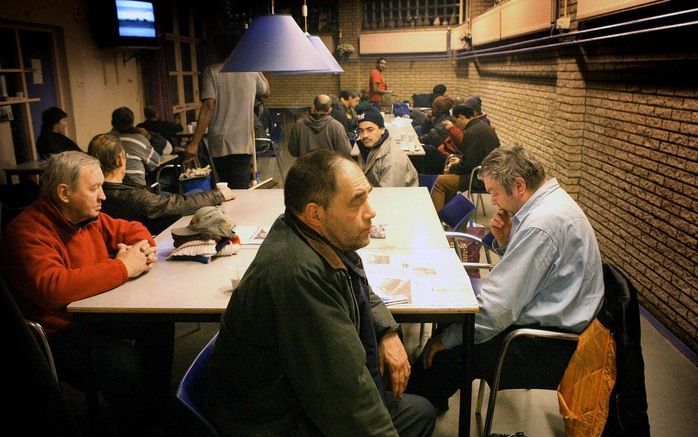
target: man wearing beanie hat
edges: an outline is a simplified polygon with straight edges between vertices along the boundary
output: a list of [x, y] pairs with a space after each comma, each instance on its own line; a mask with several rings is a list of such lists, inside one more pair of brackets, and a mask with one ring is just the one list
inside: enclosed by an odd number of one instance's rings
[[41, 159], [48, 159], [50, 155], [67, 151], [82, 151], [77, 144], [65, 135], [67, 126], [66, 122], [68, 114], [60, 108], [54, 106], [47, 109], [42, 113], [42, 125], [40, 133], [36, 143], [38, 152]]
[[486, 123], [491, 126], [491, 122], [485, 113], [482, 112], [482, 108], [481, 99], [479, 96], [470, 96], [465, 100], [465, 104], [473, 108], [474, 109], [476, 118], [480, 119]]
[[370, 110], [359, 116], [358, 127], [358, 139], [357, 144], [359, 151], [358, 162], [371, 185], [378, 187], [414, 187], [418, 186], [417, 172], [407, 155], [402, 151], [398, 145], [394, 144], [385, 127], [383, 117], [378, 111]]

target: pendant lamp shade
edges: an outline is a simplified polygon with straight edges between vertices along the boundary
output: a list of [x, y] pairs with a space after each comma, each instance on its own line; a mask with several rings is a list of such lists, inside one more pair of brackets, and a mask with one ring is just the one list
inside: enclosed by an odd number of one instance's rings
[[290, 73], [313, 72], [330, 72], [327, 63], [313, 45], [290, 15], [286, 14], [275, 14], [256, 17], [242, 37], [222, 67], [221, 72], [271, 72]]
[[327, 48], [319, 36], [310, 35], [308, 38], [312, 44], [319, 53], [324, 60], [327, 65], [328, 69], [326, 72], [339, 74], [344, 72], [343, 68], [340, 66], [334, 57]]

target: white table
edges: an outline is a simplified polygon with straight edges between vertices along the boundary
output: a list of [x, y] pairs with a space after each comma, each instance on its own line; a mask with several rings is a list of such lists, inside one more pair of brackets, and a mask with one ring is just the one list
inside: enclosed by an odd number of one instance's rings
[[[184, 216], [156, 237], [158, 248], [158, 262], [151, 271], [111, 291], [71, 303], [67, 309], [74, 313], [135, 313], [150, 314], [157, 313], [177, 315], [220, 315], [226, 307], [231, 291], [230, 279], [235, 272], [243, 273], [255, 257], [259, 246], [243, 245], [239, 253], [230, 257], [213, 258], [209, 264], [187, 261], [167, 261], [174, 245], [169, 229], [187, 226], [192, 216]], [[448, 276], [468, 280], [454, 252], [449, 246], [425, 187], [410, 188], [374, 188], [368, 198], [377, 213], [374, 223], [387, 223], [386, 239], [373, 239], [364, 251], [412, 250], [414, 257], [431, 249], [435, 256], [453, 261]], [[237, 199], [223, 203], [222, 209], [239, 226], [260, 226], [268, 231], [273, 223], [284, 210], [282, 189], [263, 190], [234, 190]], [[469, 281], [460, 283], [464, 296], [474, 296]], [[452, 312], [448, 307], [428, 308], [437, 312]], [[472, 301], [464, 302], [464, 306], [472, 311]], [[458, 306], [457, 300], [451, 303], [454, 308]]]

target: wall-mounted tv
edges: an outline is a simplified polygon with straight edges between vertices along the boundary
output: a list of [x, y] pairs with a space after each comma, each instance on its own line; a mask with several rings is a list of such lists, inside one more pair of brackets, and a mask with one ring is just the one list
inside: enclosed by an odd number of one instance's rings
[[157, 34], [157, 17], [154, 2], [150, 0], [97, 0], [89, 2], [91, 10], [90, 18], [98, 44], [104, 47], [125, 47], [154, 48], [159, 46]]

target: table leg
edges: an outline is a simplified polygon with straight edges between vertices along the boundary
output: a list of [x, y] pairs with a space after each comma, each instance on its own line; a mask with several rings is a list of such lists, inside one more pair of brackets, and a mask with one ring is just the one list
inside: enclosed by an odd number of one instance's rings
[[459, 437], [469, 437], [470, 435], [472, 408], [471, 404], [472, 394], [472, 352], [474, 341], [474, 314], [466, 314], [463, 326], [463, 368], [462, 370], [463, 380], [460, 392], [459, 432]]

